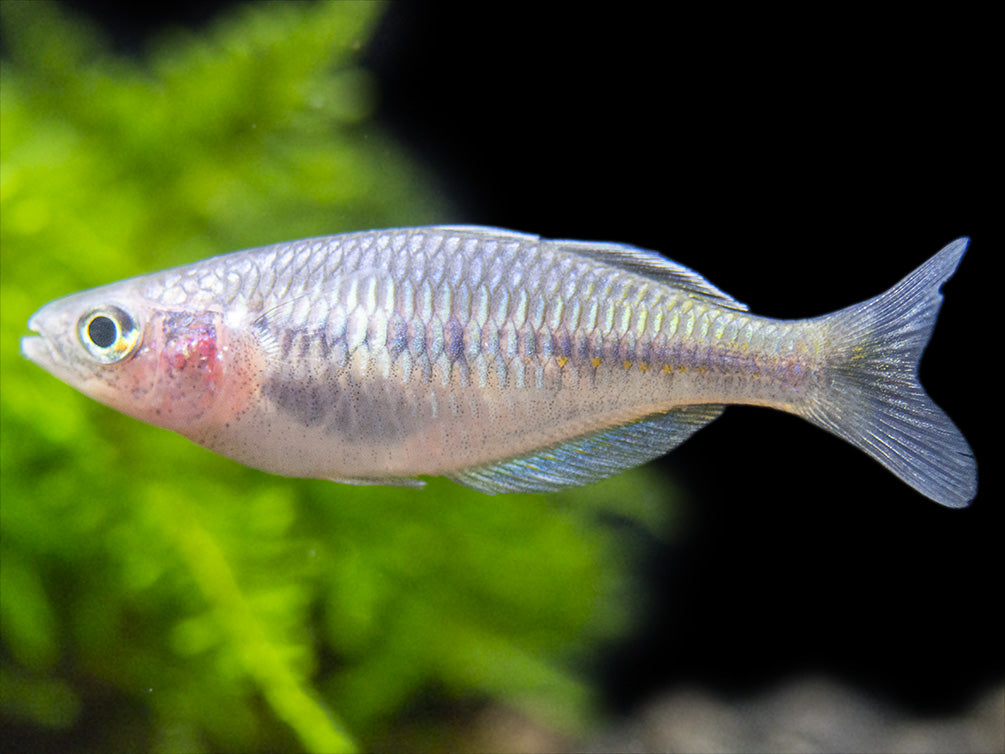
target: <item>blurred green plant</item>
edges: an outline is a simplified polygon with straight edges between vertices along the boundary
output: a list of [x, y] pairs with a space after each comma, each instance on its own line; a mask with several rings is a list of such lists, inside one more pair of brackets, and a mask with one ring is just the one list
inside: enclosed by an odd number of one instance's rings
[[345, 486], [270, 476], [229, 462], [169, 433], [139, 424], [80, 396], [19, 357], [27, 317], [45, 301], [80, 289], [247, 246], [353, 229], [444, 220], [433, 184], [372, 121], [374, 85], [357, 60], [384, 7], [376, 3], [254, 3], [236, 7], [202, 34], [174, 31], [137, 59], [114, 56], [96, 28], [45, 1], [0, 3], [4, 56], [0, 76], [0, 347], [2, 434], [0, 449], [0, 722], [20, 740], [85, 751], [349, 750], [388, 741], [417, 699], [499, 702], [564, 733], [576, 732], [590, 715], [591, 689], [579, 667], [599, 643], [624, 631], [637, 607], [629, 542], [597, 519], [614, 516], [664, 533], [669, 519], [668, 493], [642, 470], [563, 495], [488, 497], [436, 479], [423, 491]]

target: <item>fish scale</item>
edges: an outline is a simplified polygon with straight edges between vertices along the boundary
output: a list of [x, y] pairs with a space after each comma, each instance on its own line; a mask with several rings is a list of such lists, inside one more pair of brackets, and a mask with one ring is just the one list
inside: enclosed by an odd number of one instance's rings
[[620, 244], [547, 240], [490, 227], [395, 228], [311, 239], [239, 252], [68, 296], [42, 307], [28, 323], [39, 334], [22, 340], [24, 355], [88, 395], [145, 421], [165, 426], [225, 455], [268, 472], [349, 482], [420, 485], [417, 475], [444, 475], [485, 492], [541, 491], [594, 481], [667, 452], [720, 414], [725, 404], [748, 403], [791, 411], [853, 443], [924, 494], [946, 505], [963, 506], [976, 494], [976, 465], [964, 438], [917, 383], [917, 364], [942, 302], [939, 288], [953, 273], [966, 247], [965, 239], [950, 244], [885, 294], [853, 307], [814, 319], [785, 321], [758, 317], [696, 273], [655, 253]]

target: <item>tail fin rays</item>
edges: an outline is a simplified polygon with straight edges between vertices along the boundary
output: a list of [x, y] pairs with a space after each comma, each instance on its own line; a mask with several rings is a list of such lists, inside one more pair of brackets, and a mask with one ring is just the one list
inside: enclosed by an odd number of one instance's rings
[[824, 317], [834, 355], [825, 372], [826, 389], [801, 412], [806, 419], [840, 436], [876, 459], [909, 485], [935, 501], [950, 507], [965, 507], [977, 493], [976, 463], [969, 445], [951, 420], [927, 395], [917, 379], [918, 363], [933, 329], [942, 300], [939, 288], [954, 272], [967, 247], [968, 239], [962, 238], [951, 243], [883, 295]]

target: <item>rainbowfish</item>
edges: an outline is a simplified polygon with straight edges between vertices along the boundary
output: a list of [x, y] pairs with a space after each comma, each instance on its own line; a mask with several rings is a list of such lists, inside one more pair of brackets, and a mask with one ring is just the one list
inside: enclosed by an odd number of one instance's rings
[[443, 475], [485, 493], [545, 491], [591, 482], [665, 454], [719, 415], [727, 404], [756, 404], [794, 413], [858, 446], [923, 495], [947, 506], [963, 507], [976, 495], [976, 460], [961, 433], [925, 393], [916, 374], [941, 304], [940, 286], [954, 273], [969, 240], [956, 239], [883, 295], [828, 315], [795, 321], [759, 317], [695, 272], [650, 251], [620, 244], [554, 240], [492, 228], [443, 226], [369, 231], [302, 240], [246, 250], [84, 291], [49, 303], [31, 317], [21, 349], [27, 358], [86, 395], [138, 419], [169, 429], [234, 460], [272, 473], [353, 483], [422, 486], [416, 475]]

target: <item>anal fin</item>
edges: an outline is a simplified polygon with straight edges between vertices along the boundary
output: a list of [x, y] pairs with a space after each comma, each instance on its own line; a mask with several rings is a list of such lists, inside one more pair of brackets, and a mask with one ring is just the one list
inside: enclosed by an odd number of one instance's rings
[[489, 494], [549, 491], [591, 483], [644, 463], [667, 453], [723, 412], [724, 406], [716, 404], [687, 406], [581, 436], [560, 444], [537, 449], [527, 454], [452, 474], [448, 477], [461, 484]]

